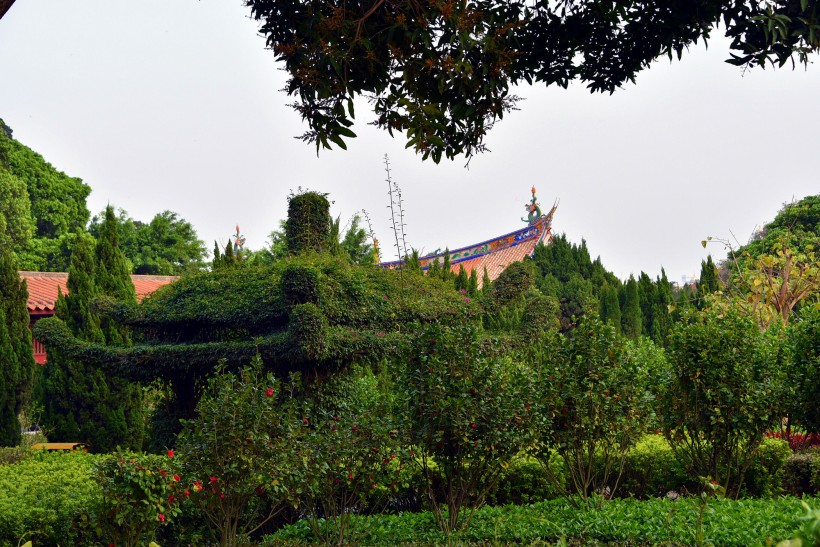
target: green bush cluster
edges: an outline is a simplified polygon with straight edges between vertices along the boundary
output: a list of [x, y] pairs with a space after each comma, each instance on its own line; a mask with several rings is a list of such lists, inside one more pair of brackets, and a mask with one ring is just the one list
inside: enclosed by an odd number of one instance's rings
[[809, 494], [814, 495], [820, 492], [820, 449], [815, 448], [798, 452], [788, 457], [784, 463], [783, 472], [783, 485], [785, 490], [789, 493], [794, 495]]
[[100, 531], [96, 523], [95, 515], [102, 502], [102, 490], [93, 477], [93, 464], [99, 457], [80, 452], [62, 453], [39, 452], [13, 465], [0, 466], [0, 546], [15, 546], [30, 539], [35, 545], [76, 545], [93, 543], [99, 536]]

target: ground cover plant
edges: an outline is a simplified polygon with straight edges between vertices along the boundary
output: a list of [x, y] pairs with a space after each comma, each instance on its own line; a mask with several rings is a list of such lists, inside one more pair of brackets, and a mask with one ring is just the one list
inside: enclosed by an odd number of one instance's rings
[[[610, 500], [597, 509], [579, 509], [565, 498], [525, 505], [481, 508], [474, 513], [471, 526], [452, 538], [450, 544], [471, 545], [547, 544], [594, 545], [695, 545], [699, 533], [704, 545], [736, 546], [771, 545], [799, 534], [804, 526], [805, 510], [799, 498], [736, 500], [711, 497], [699, 530], [697, 521], [702, 511], [697, 497], [676, 500], [658, 499], [643, 501], [631, 499]], [[397, 515], [374, 515], [360, 545], [447, 545], [447, 536], [436, 527], [434, 516], [428, 512]], [[316, 542], [309, 527], [300, 521], [266, 538], [266, 545], [304, 545]], [[808, 504], [817, 508], [820, 498], [808, 498]]]

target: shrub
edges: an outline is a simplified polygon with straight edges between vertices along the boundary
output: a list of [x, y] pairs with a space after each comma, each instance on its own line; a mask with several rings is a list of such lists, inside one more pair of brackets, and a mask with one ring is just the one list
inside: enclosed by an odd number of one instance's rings
[[[406, 411], [407, 430], [411, 445], [418, 448], [420, 461], [427, 485], [427, 492], [437, 524], [447, 534], [466, 527], [474, 510], [484, 502], [487, 494], [499, 480], [502, 468], [524, 447], [530, 445], [546, 417], [536, 409], [532, 372], [508, 357], [485, 354], [478, 341], [476, 328], [470, 325], [448, 326], [432, 324], [420, 329], [410, 344], [407, 365], [398, 383], [404, 390], [402, 396]], [[440, 488], [433, 482], [433, 459], [442, 479]]]
[[382, 510], [391, 494], [397, 491], [407, 460], [400, 446], [400, 436], [389, 407], [389, 401], [379, 392], [375, 377], [368, 371], [355, 367], [352, 371], [336, 374], [323, 383], [316, 391], [307, 395], [290, 441], [298, 453], [297, 460], [303, 463], [296, 494], [299, 512], [305, 516], [315, 536], [324, 544], [344, 545], [356, 542], [362, 531], [359, 526], [361, 513]]
[[210, 379], [197, 406], [197, 419], [186, 421], [179, 437], [177, 447], [183, 459], [183, 474], [191, 501], [197, 505], [217, 533], [219, 545], [236, 545], [240, 538], [252, 533], [273, 517], [290, 494], [291, 477], [299, 472], [299, 462], [294, 461], [289, 428], [295, 422], [289, 396], [281, 393], [280, 382], [261, 373], [261, 360], [257, 355], [252, 364], [235, 374], [221, 371]]
[[662, 496], [672, 491], [682, 493], [694, 487], [698, 482], [692, 479], [675, 456], [674, 452], [662, 435], [645, 435], [625, 455], [623, 471], [618, 495], [623, 497], [632, 496], [639, 499]]
[[[571, 491], [579, 495], [584, 504], [588, 504], [593, 493], [612, 495], [622, 474], [625, 455], [645, 430], [652, 400], [648, 389], [650, 376], [664, 363], [662, 353], [648, 340], [627, 344], [611, 325], [601, 323], [598, 319], [584, 319], [576, 328], [563, 335], [555, 333], [549, 337], [546, 346], [536, 351], [535, 357], [539, 362], [544, 402], [555, 414], [552, 430], [542, 439], [542, 447], [553, 447], [566, 464]], [[549, 457], [549, 451], [540, 453]]]
[[713, 309], [688, 316], [674, 328], [670, 336], [669, 354], [672, 367], [670, 375], [661, 382], [661, 419], [665, 435], [678, 457], [693, 475], [707, 477], [718, 482], [730, 495], [739, 496], [745, 472], [752, 463], [765, 431], [773, 425], [781, 414], [778, 404], [781, 387], [777, 340], [771, 334], [761, 332], [754, 321], [729, 308], [725, 313]]
[[[534, 503], [559, 497], [566, 491], [567, 472], [563, 462], [558, 456], [550, 460], [551, 472], [546, 472], [542, 464], [534, 458], [522, 456], [513, 459], [509, 466], [502, 471], [497, 486], [487, 494], [487, 504], [499, 506], [511, 504], [518, 505]], [[558, 484], [552, 479], [554, 477], [558, 478]]]
[[15, 465], [0, 466], [0, 545], [17, 545], [30, 539], [35, 545], [55, 545], [92, 544], [98, 537], [94, 520], [95, 511], [102, 501], [102, 491], [92, 477], [92, 465], [97, 457], [82, 452], [60, 453], [50, 453], [39, 451]]
[[820, 450], [816, 449], [812, 449], [793, 454], [785, 461], [783, 471], [783, 487], [789, 493], [798, 496], [804, 494], [817, 494], [820, 490]]
[[789, 384], [793, 392], [791, 400], [792, 404], [791, 413], [797, 423], [810, 432], [820, 433], [820, 406], [818, 402], [820, 398], [820, 305], [806, 305], [800, 310], [799, 319], [790, 325], [788, 330], [789, 344], [791, 355], [789, 366]]
[[788, 458], [792, 455], [792, 451], [787, 441], [774, 438], [766, 438], [760, 446], [754, 459], [745, 476], [744, 485], [744, 493], [751, 496], [770, 497], [781, 495], [783, 488], [784, 466]]
[[114, 543], [128, 546], [148, 544], [154, 540], [158, 528], [169, 525], [181, 511], [180, 506], [186, 496], [181, 480], [179, 466], [172, 450], [165, 456], [116, 451], [95, 462], [95, 475], [104, 495], [100, 520], [106, 539]]

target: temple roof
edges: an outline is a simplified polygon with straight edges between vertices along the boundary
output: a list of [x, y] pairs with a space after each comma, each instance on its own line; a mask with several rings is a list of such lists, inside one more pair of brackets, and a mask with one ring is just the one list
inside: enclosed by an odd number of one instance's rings
[[[20, 271], [19, 274], [21, 278], [26, 280], [29, 294], [27, 304], [30, 315], [52, 315], [59, 291], [66, 295], [68, 291], [67, 286], [68, 272], [42, 272]], [[135, 287], [137, 298], [141, 300], [161, 287], [177, 280], [178, 276], [131, 275], [131, 280]]]
[[[450, 268], [452, 272], [458, 273], [462, 265], [469, 276], [476, 269], [480, 286], [485, 266], [490, 280], [495, 280], [509, 264], [521, 261], [526, 257], [532, 255], [537, 245], [542, 242], [548, 243], [552, 240], [551, 229], [553, 215], [556, 207], [554, 205], [549, 213], [541, 216], [525, 227], [498, 237], [468, 246], [455, 249], [450, 251]], [[426, 271], [433, 262], [438, 261], [441, 265], [444, 260], [445, 253], [437, 253], [420, 258], [421, 268]], [[393, 269], [402, 265], [404, 261], [393, 261], [380, 264], [384, 267]]]

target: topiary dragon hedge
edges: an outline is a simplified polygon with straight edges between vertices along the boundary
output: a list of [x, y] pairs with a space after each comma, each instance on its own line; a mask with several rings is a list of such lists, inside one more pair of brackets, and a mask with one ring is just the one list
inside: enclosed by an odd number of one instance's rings
[[282, 376], [297, 370], [307, 378], [319, 378], [354, 363], [375, 363], [397, 357], [414, 323], [438, 321], [460, 321], [478, 319], [484, 311], [482, 304], [454, 291], [452, 283], [418, 272], [352, 265], [345, 257], [332, 253], [333, 245], [328, 244], [329, 204], [324, 195], [311, 192], [290, 197], [286, 234], [290, 256], [268, 267], [254, 267], [242, 263], [184, 277], [136, 304], [126, 304], [109, 299], [96, 299], [93, 303], [94, 311], [132, 329], [135, 342], [127, 347], [92, 343], [75, 338], [59, 318], [39, 320], [35, 328], [36, 338], [72, 357], [104, 368], [107, 372], [143, 383], [163, 378], [173, 390], [173, 415], [192, 416], [201, 380], [223, 359], [230, 367], [246, 364], [258, 352], [269, 369]]

